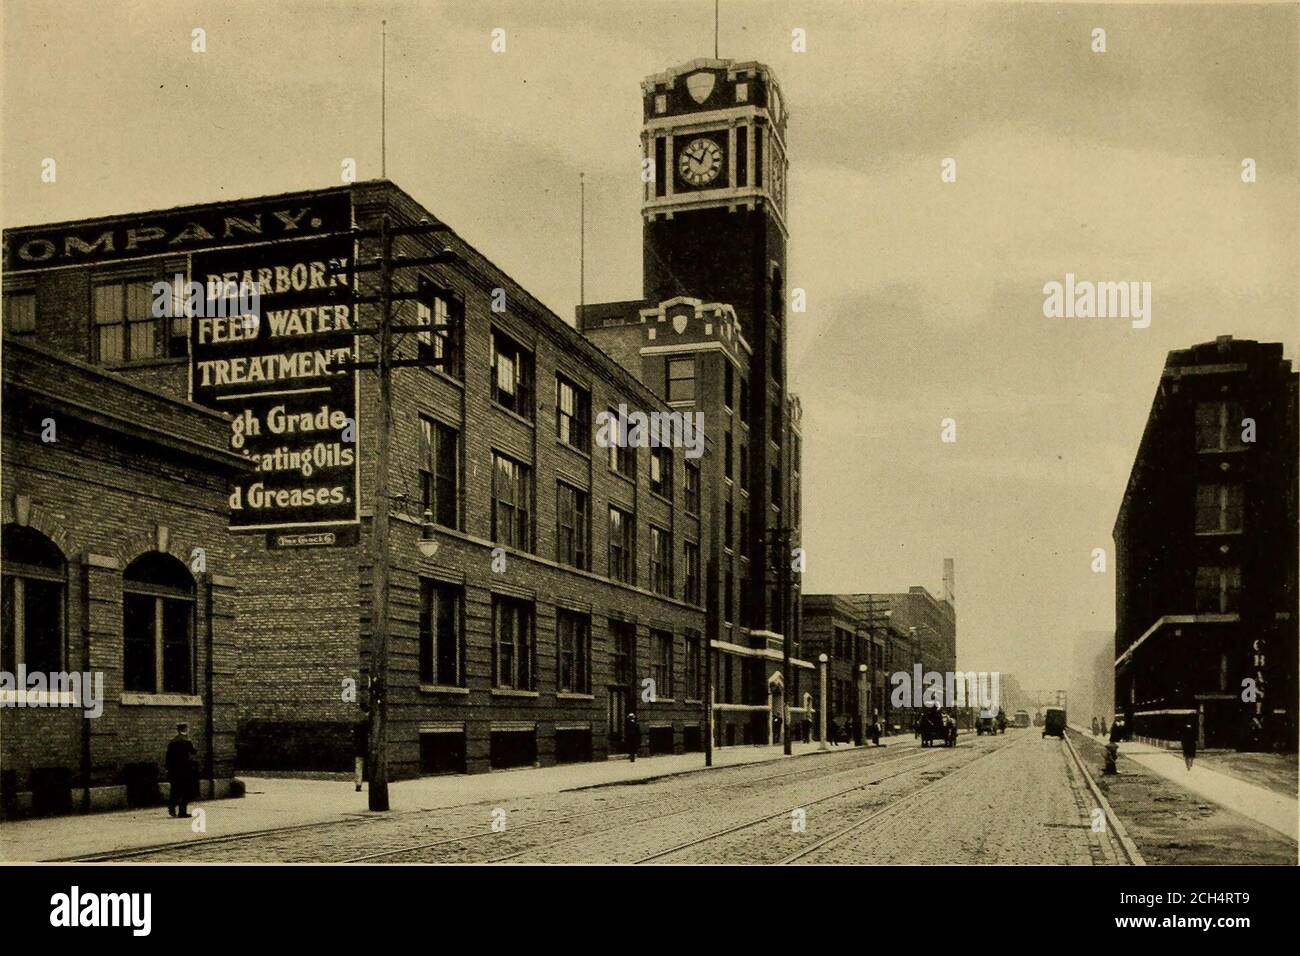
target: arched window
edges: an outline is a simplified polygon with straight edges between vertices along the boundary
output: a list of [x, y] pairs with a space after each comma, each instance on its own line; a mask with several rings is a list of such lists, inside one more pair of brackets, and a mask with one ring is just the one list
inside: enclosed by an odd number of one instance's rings
[[30, 672], [52, 673], [64, 670], [65, 592], [67, 578], [66, 563], [58, 547], [44, 535], [31, 528], [9, 523], [0, 534], [0, 556], [3, 566], [3, 623], [0, 644], [0, 668], [13, 674], [21, 664]]
[[160, 552], [149, 552], [134, 560], [124, 572], [123, 588], [124, 690], [130, 692], [192, 694], [194, 689], [193, 644], [195, 609], [195, 582], [188, 569], [179, 559]]

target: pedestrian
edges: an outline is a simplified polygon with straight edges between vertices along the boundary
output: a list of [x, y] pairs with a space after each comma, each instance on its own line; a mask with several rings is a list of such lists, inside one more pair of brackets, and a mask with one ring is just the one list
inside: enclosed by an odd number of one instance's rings
[[881, 730], [882, 732], [879, 710], [873, 711], [871, 731], [872, 742], [874, 746], [879, 746], [880, 742]]
[[177, 734], [169, 743], [166, 749], [165, 762], [170, 785], [168, 801], [169, 816], [187, 818], [191, 816], [187, 808], [192, 795], [191, 790], [196, 770], [197, 750], [188, 737], [188, 723], [182, 722], [177, 724]]
[[1108, 730], [1106, 722], [1104, 716], [1099, 719], [1099, 729], [1100, 735], [1104, 737], [1108, 735]]
[[354, 783], [356, 792], [361, 792], [364, 775], [365, 762], [368, 756], [369, 723], [367, 717], [363, 714], [361, 718], [355, 722], [353, 729], [354, 757]]
[[631, 762], [635, 763], [640, 741], [640, 731], [638, 719], [634, 712], [630, 712], [625, 716], [624, 729], [624, 741], [628, 751]]
[[839, 728], [836, 720], [833, 716], [828, 719], [828, 728], [827, 733], [828, 741], [833, 745], [838, 746], [839, 740]]
[[1097, 718], [1094, 716], [1091, 721], [1091, 733], [1094, 737], [1098, 735], [1099, 731]]
[[772, 739], [773, 743], [783, 743], [782, 730], [782, 717], [778, 714], [772, 714], [772, 730], [773, 734]]
[[1196, 720], [1194, 716], [1186, 721], [1182, 730], [1182, 749], [1187, 770], [1191, 770], [1195, 759], [1198, 733]]
[[810, 717], [805, 716], [803, 720], [803, 743], [810, 743], [812, 739], [812, 721]]

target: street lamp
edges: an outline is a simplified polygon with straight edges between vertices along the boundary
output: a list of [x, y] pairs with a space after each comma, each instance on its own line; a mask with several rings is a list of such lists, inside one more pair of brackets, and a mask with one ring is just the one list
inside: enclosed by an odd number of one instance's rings
[[434, 536], [434, 524], [431, 509], [425, 508], [421, 528], [421, 536], [417, 543], [418, 550], [426, 558], [433, 558], [438, 551], [439, 543]]
[[860, 744], [865, 741], [866, 698], [867, 675], [868, 669], [866, 663], [859, 663], [858, 712], [856, 741]]
[[819, 749], [824, 751], [828, 749], [827, 734], [827, 704], [828, 700], [827, 685], [827, 667], [829, 659], [827, 653], [821, 653], [818, 658], [820, 666], [820, 703], [819, 726]]

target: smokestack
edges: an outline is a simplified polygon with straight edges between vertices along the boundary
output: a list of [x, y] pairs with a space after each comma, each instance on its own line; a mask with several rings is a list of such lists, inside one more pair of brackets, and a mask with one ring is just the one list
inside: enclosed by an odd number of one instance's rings
[[951, 558], [945, 558], [943, 562], [943, 599], [955, 608], [954, 573], [954, 560]]

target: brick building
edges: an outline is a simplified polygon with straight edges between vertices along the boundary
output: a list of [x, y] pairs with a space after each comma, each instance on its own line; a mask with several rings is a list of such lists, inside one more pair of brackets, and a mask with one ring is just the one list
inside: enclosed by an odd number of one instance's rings
[[[187, 722], [199, 756], [201, 796], [224, 795], [234, 774], [236, 707], [235, 553], [226, 531], [228, 484], [249, 466], [228, 448], [229, 418], [40, 346], [51, 319], [38, 278], [5, 275], [3, 364], [3, 632], [0, 638], [0, 667], [17, 685], [0, 693], [0, 811], [6, 816], [154, 803], [169, 783], [159, 772], [165, 747], [180, 721]], [[98, 702], [90, 708], [65, 676], [75, 673]], [[45, 690], [27, 694], [39, 674]]]
[[[431, 331], [399, 335], [398, 358], [437, 357], [442, 365], [394, 370], [391, 470], [392, 641], [389, 683], [390, 776], [602, 758], [621, 742], [624, 713], [638, 711], [644, 752], [670, 752], [701, 747], [703, 693], [701, 547], [708, 530], [700, 493], [678, 451], [595, 447], [595, 411], [615, 407], [670, 411], [660, 398], [451, 231], [397, 239], [396, 253], [412, 257], [453, 252], [445, 263], [398, 272], [397, 324], [428, 324]], [[343, 769], [351, 764], [353, 728], [365, 699], [370, 610], [370, 523], [375, 472], [374, 375], [347, 370], [348, 358], [374, 359], [374, 341], [353, 331], [375, 323], [374, 307], [356, 306], [330, 270], [377, 255], [377, 239], [352, 235], [387, 216], [398, 224], [437, 219], [391, 182], [370, 184], [6, 231], [6, 285], [34, 295], [34, 316], [23, 333], [46, 346], [181, 397], [189, 394], [235, 413], [225, 439], [258, 469], [230, 491], [223, 547], [240, 570], [233, 602], [238, 626], [238, 758], [241, 768]], [[148, 289], [179, 274], [208, 290], [247, 280], [262, 289], [262, 319], [254, 323], [152, 318]], [[422, 537], [437, 542], [432, 558], [419, 548]], [[357, 292], [375, 291], [363, 273]]]
[[1296, 747], [1297, 585], [1297, 374], [1283, 355], [1283, 345], [1225, 337], [1168, 354], [1114, 527], [1116, 585], [1115, 708], [1126, 715], [1133, 735], [1159, 740], [1178, 740], [1186, 721], [1194, 721], [1203, 746]]
[[[701, 412], [716, 456], [702, 483], [719, 526], [710, 543], [707, 579], [715, 744], [766, 743], [788, 700], [792, 721], [800, 721], [814, 666], [800, 647], [800, 406], [787, 387], [786, 194], [785, 109], [774, 73], [761, 63], [701, 58], [651, 76], [642, 83], [642, 148], [648, 170], [641, 205], [643, 225], [643, 294], [641, 299], [579, 306], [577, 318], [581, 330], [673, 408]], [[786, 689], [782, 666], [787, 633], [794, 647], [790, 689]]]

